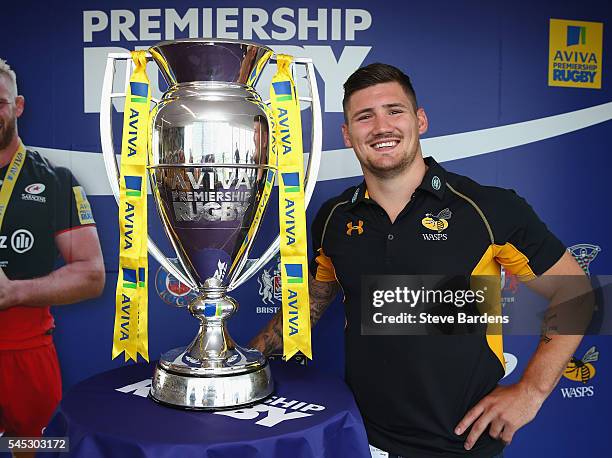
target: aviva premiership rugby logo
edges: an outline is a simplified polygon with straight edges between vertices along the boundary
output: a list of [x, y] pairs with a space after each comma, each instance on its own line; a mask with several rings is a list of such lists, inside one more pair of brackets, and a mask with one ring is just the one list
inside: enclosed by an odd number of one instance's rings
[[[181, 282], [168, 272], [161, 266], [156, 273], [155, 282], [156, 289], [159, 296], [166, 304], [181, 307], [186, 306], [197, 297], [197, 293], [192, 290], [186, 285]], [[171, 262], [178, 265], [178, 260], [174, 259], [170, 259]]]
[[549, 86], [592, 88], [597, 89], [601, 88], [603, 61], [602, 63], [603, 27], [603, 22], [591, 22], [570, 20], [550, 19], [549, 42], [549, 71], [548, 82]]
[[424, 240], [447, 240], [447, 234], [442, 234], [443, 231], [448, 228], [449, 225], [448, 221], [452, 216], [452, 212], [446, 207], [437, 214], [427, 213], [421, 222], [424, 227], [432, 231], [436, 232], [435, 234], [427, 233], [422, 234]]

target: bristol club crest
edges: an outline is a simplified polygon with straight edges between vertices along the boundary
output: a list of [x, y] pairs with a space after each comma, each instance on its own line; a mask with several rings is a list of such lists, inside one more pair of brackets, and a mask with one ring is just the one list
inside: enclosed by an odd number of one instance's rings
[[590, 264], [601, 251], [601, 247], [596, 245], [583, 243], [583, 244], [574, 245], [568, 248], [569, 253], [570, 252], [587, 275], [591, 275], [589, 269]]
[[259, 284], [259, 290], [258, 292], [264, 304], [274, 304], [274, 301], [282, 301], [281, 282], [280, 258], [277, 258], [276, 266], [273, 271], [272, 268], [265, 269], [257, 280]]
[[[181, 282], [163, 268], [160, 266], [155, 277], [155, 285], [158, 295], [166, 304], [181, 307], [187, 306], [189, 303], [197, 297], [197, 292], [192, 291], [188, 286]], [[178, 259], [170, 259], [171, 263], [178, 265]]]

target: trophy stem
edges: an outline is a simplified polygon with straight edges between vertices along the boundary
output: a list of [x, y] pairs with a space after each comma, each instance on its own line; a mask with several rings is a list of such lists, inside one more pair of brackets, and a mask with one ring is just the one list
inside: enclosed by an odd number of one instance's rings
[[269, 396], [273, 390], [273, 383], [269, 366], [266, 359], [259, 351], [241, 347], [234, 342], [227, 330], [226, 321], [238, 308], [238, 303], [232, 298], [226, 295], [226, 289], [217, 278], [209, 278], [201, 289], [201, 294], [190, 303], [189, 310], [200, 322], [199, 332], [189, 346], [174, 349], [162, 355], [156, 367], [152, 383], [151, 396], [157, 402], [182, 408], [204, 410], [215, 410], [252, 404]]
[[233, 355], [232, 351], [237, 347], [227, 330], [226, 320], [232, 316], [238, 308], [238, 303], [232, 298], [221, 292], [205, 292], [204, 295], [198, 297], [189, 304], [189, 312], [200, 321], [200, 328], [197, 336], [187, 348], [187, 353], [189, 357], [211, 367], [222, 367], [224, 361]]

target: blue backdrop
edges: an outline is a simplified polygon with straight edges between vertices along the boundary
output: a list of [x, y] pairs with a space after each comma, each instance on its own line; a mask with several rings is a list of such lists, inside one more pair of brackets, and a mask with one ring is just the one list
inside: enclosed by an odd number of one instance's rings
[[[104, 178], [99, 135], [99, 97], [106, 53], [145, 47], [165, 39], [206, 36], [249, 39], [270, 45], [275, 49], [314, 58], [324, 113], [322, 177], [307, 214], [309, 223], [323, 201], [360, 180], [351, 152], [342, 148], [341, 82], [360, 65], [378, 61], [393, 63], [411, 75], [420, 104], [427, 110], [430, 128], [423, 141], [424, 153], [432, 155], [451, 171], [468, 175], [482, 183], [512, 188], [527, 199], [547, 225], [569, 247], [584, 243], [595, 256], [589, 266], [592, 275], [612, 272], [609, 201], [609, 184], [612, 106], [609, 23], [612, 9], [610, 2], [543, 1], [539, 2], [463, 1], [382, 3], [359, 1], [276, 2], [236, 0], [232, 2], [145, 1], [127, 2], [98, 0], [85, 3], [20, 1], [3, 7], [1, 56], [17, 71], [20, 93], [26, 96], [26, 111], [19, 121], [19, 132], [25, 144], [70, 167], [89, 193], [103, 249], [108, 279], [104, 294], [94, 301], [53, 309], [57, 325], [55, 339], [60, 356], [65, 390], [88, 376], [124, 364], [110, 359], [118, 246], [117, 209]], [[600, 358], [591, 364], [588, 380], [579, 382], [563, 377], [534, 421], [518, 433], [506, 456], [608, 457], [612, 375], [609, 361], [612, 343], [608, 336], [586, 336], [575, 356], [580, 359], [594, 345]], [[601, 47], [603, 51], [594, 51], [602, 88], [548, 86], [550, 19], [604, 23], [603, 43], [595, 43], [593, 26], [586, 25], [586, 44], [575, 52]], [[150, 355], [153, 360], [164, 350], [186, 344], [196, 332], [196, 322], [183, 310], [167, 305], [159, 295], [175, 300], [162, 279], [156, 284], [157, 263], [150, 261]], [[343, 310], [340, 301], [334, 303], [313, 332], [314, 366], [343, 375]], [[271, 307], [279, 307], [279, 300], [264, 305], [257, 276], [234, 293], [242, 308], [229, 327], [236, 341], [245, 343], [272, 317]], [[537, 337], [506, 337], [505, 350], [517, 366], [504, 381], [517, 382], [537, 342]], [[262, 250], [278, 231], [273, 200], [256, 250]], [[159, 225], [152, 224], [151, 233], [168, 249]], [[276, 261], [266, 267], [274, 274]], [[564, 57], [568, 60], [582, 58], [577, 54]], [[152, 209], [149, 220], [157, 218]]]

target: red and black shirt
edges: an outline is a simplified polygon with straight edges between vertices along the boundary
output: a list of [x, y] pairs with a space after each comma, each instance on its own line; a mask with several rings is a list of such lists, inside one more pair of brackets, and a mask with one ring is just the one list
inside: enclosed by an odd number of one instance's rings
[[[68, 169], [53, 166], [37, 152], [28, 151], [26, 158], [11, 195], [0, 232], [0, 266], [9, 279], [14, 280], [37, 278], [47, 275], [54, 270], [58, 255], [55, 238], [60, 233], [80, 227], [95, 224], [87, 197], [83, 189]], [[51, 341], [50, 330], [55, 326], [48, 307], [25, 307], [19, 306], [0, 311], [0, 350], [31, 348]], [[4, 180], [8, 165], [0, 169], [0, 180]]]
[[[501, 335], [422, 336], [385, 336], [361, 334], [360, 300], [362, 275], [500, 275], [500, 266], [526, 281], [545, 272], [561, 258], [566, 248], [547, 228], [525, 201], [511, 190], [481, 185], [466, 177], [446, 171], [431, 158], [425, 158], [428, 169], [421, 184], [393, 224], [383, 209], [368, 196], [365, 184], [347, 189], [343, 194], [326, 202], [319, 211], [312, 226], [312, 242], [316, 252], [310, 270], [318, 281], [338, 281], [343, 290], [346, 318], [346, 378], [354, 393], [364, 419], [370, 442], [381, 449], [400, 455], [426, 457], [466, 455], [463, 445], [467, 435], [457, 436], [452, 431], [469, 409], [492, 390], [504, 374], [503, 344]], [[504, 445], [484, 433], [468, 455], [476, 457], [490, 457], [500, 452]]]

